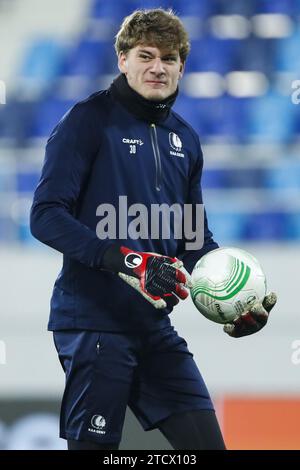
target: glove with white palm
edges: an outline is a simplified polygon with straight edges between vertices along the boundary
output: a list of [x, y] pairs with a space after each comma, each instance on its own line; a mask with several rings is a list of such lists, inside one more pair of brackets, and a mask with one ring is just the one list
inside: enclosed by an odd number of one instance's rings
[[265, 296], [264, 300], [260, 304], [260, 302], [255, 303], [250, 309], [249, 311], [244, 313], [231, 323], [225, 324], [223, 329], [228, 335], [232, 337], [237, 338], [253, 334], [257, 332], [263, 328], [266, 324], [268, 320], [270, 311], [275, 305], [277, 301], [276, 293], [272, 292]]
[[189, 285], [189, 274], [184, 270], [182, 261], [175, 258], [152, 253], [135, 251], [123, 246], [118, 246], [113, 243], [105, 252], [103, 258], [103, 267], [108, 270], [117, 273], [121, 278], [135, 289], [156, 308], [174, 307], [180, 300], [188, 297], [188, 290], [184, 287]]

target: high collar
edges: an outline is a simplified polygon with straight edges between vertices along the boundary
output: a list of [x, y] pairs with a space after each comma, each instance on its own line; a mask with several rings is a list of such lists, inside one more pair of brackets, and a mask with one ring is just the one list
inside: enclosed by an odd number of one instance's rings
[[148, 100], [131, 88], [128, 83], [125, 74], [120, 74], [114, 80], [110, 87], [110, 90], [115, 98], [125, 106], [130, 113], [134, 114], [137, 118], [155, 123], [163, 122], [168, 116], [171, 108], [175, 101], [178, 94], [178, 87], [172, 95], [161, 101], [156, 101]]

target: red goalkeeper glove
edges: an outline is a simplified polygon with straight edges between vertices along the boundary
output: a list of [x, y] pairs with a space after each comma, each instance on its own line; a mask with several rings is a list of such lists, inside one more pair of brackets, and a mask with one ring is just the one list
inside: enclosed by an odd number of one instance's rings
[[188, 291], [184, 286], [189, 286], [188, 273], [184, 270], [182, 261], [174, 258], [153, 253], [135, 251], [123, 246], [111, 245], [104, 254], [103, 263], [104, 268], [117, 273], [126, 282], [139, 292], [153, 305], [157, 308], [162, 308], [171, 307], [177, 304], [180, 299], [184, 299], [188, 297]]
[[251, 307], [249, 311], [244, 313], [231, 323], [225, 324], [223, 330], [229, 335], [236, 338], [245, 336], [253, 334], [257, 332], [263, 328], [266, 324], [268, 320], [271, 309], [275, 306], [277, 299], [276, 294], [272, 292], [267, 295], [261, 303], [260, 302], [256, 303]]

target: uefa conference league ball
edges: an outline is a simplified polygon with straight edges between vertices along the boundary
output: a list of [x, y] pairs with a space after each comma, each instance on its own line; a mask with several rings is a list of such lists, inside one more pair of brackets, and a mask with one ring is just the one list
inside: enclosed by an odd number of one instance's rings
[[203, 256], [196, 264], [192, 273], [192, 279], [191, 296], [194, 303], [199, 312], [209, 319], [215, 322], [224, 324], [232, 321], [242, 314], [250, 309], [252, 305], [258, 301], [262, 301], [266, 294], [266, 280], [265, 275], [257, 259], [247, 252], [238, 248], [224, 247], [212, 251]]

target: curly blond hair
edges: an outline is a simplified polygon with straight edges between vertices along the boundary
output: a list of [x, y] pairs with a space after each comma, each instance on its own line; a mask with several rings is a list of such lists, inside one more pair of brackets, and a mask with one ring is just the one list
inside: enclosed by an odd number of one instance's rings
[[185, 62], [190, 50], [190, 44], [187, 32], [182, 22], [179, 17], [175, 15], [172, 9], [165, 10], [161, 8], [155, 9], [140, 9], [135, 11], [130, 15], [125, 17], [116, 36], [115, 45], [115, 50], [118, 56], [120, 52], [128, 53], [127, 52], [138, 45], [149, 45], [157, 47], [160, 49], [178, 50], [182, 62]]

